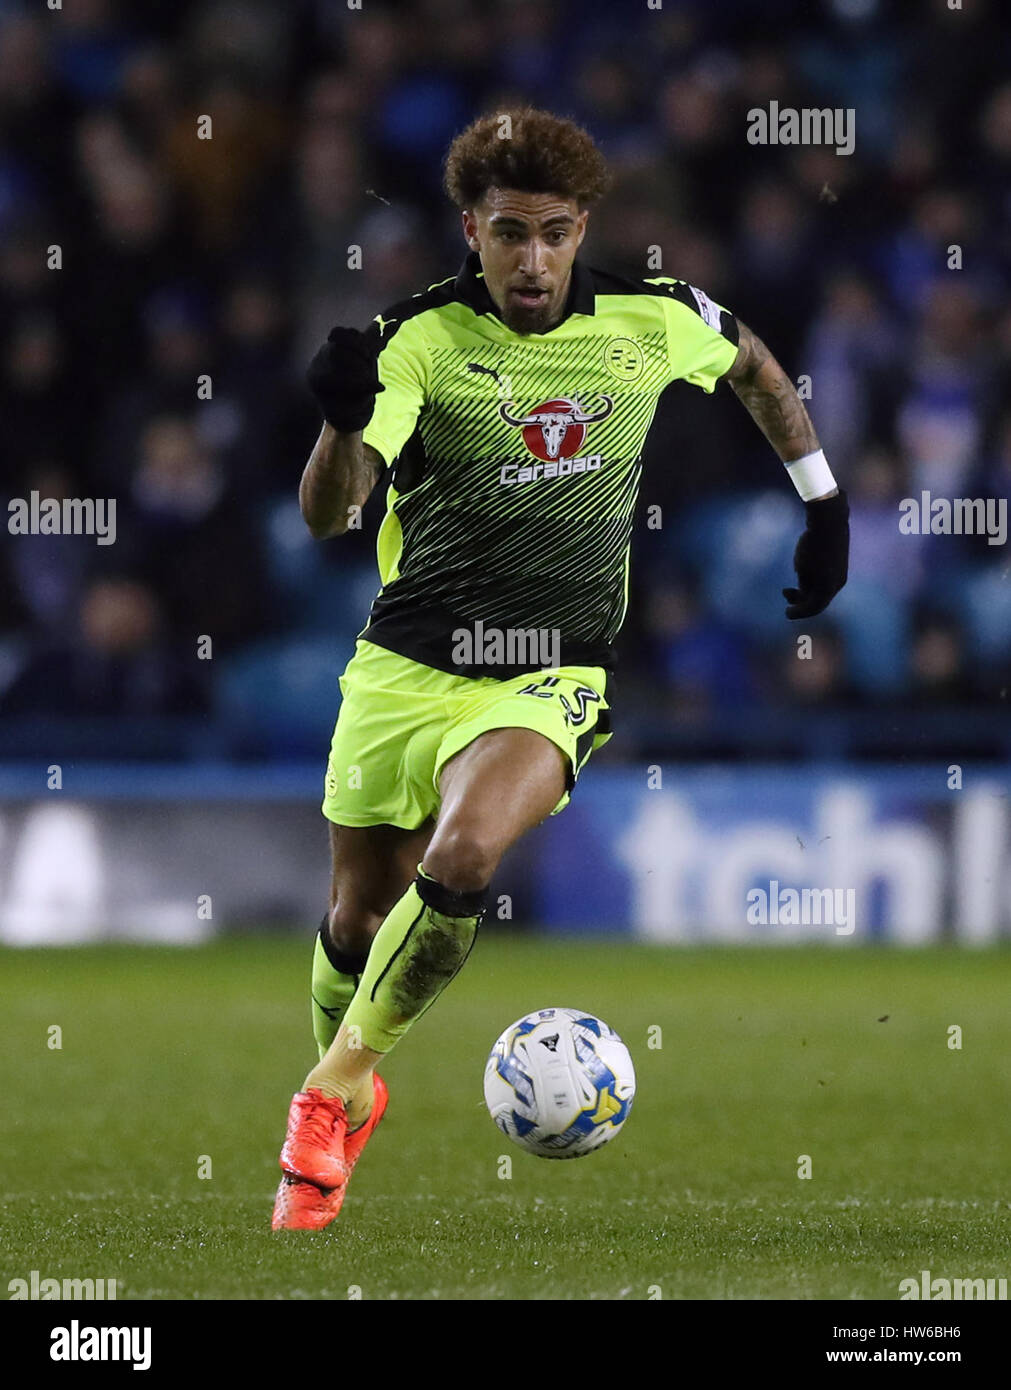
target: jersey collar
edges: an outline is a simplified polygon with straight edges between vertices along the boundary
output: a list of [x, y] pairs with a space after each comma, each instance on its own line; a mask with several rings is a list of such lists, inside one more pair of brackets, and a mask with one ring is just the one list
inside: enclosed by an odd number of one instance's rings
[[[498, 312], [485, 284], [479, 253], [469, 252], [460, 270], [455, 283], [458, 297], [478, 314], [491, 314], [498, 318]], [[577, 259], [573, 262], [569, 292], [562, 318], [559, 322], [563, 322], [573, 313], [593, 315], [595, 310], [595, 294], [591, 271]]]

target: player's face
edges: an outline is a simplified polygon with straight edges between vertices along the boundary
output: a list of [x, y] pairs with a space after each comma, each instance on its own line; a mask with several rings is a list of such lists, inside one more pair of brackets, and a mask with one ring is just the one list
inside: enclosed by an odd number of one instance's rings
[[504, 323], [515, 333], [545, 333], [561, 319], [569, 289], [572, 264], [584, 236], [588, 210], [580, 211], [577, 201], [552, 194], [527, 193], [491, 187], [476, 207], [463, 213], [463, 227], [468, 246], [480, 255], [486, 285]]

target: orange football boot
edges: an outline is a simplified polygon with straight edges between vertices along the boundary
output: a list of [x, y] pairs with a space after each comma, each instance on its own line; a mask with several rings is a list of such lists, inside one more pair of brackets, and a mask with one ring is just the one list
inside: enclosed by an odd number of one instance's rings
[[388, 1090], [382, 1077], [373, 1072], [373, 1107], [366, 1121], [345, 1137], [344, 1155], [347, 1172], [347, 1183], [361, 1154], [368, 1140], [380, 1122], [386, 1110], [388, 1101]]
[[345, 1178], [342, 1184], [332, 1188], [322, 1187], [286, 1172], [277, 1191], [272, 1220], [272, 1229], [321, 1229], [333, 1221], [341, 1209], [348, 1180], [369, 1138], [380, 1122], [387, 1106], [388, 1092], [384, 1080], [374, 1073], [374, 1103], [368, 1119], [344, 1139]]
[[287, 1174], [313, 1182], [317, 1187], [335, 1189], [346, 1184], [347, 1172], [343, 1149], [347, 1118], [344, 1102], [339, 1098], [327, 1098], [316, 1087], [294, 1094], [289, 1112], [286, 1138], [279, 1159], [280, 1165]]

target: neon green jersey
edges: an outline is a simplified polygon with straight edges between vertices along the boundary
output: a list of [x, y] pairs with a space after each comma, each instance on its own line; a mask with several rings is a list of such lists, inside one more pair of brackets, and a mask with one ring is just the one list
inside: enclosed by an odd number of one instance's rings
[[542, 660], [490, 666], [476, 656], [461, 663], [454, 634], [480, 623], [483, 631], [553, 633], [553, 665], [612, 666], [613, 646], [627, 607], [629, 545], [645, 440], [660, 394], [673, 380], [685, 379], [710, 393], [737, 356], [738, 329], [734, 317], [699, 290], [673, 279], [628, 280], [575, 263], [564, 319], [547, 333], [518, 335], [503, 324], [486, 288], [478, 255], [471, 252], [458, 275], [378, 314], [369, 331], [379, 335], [378, 372], [384, 387], [362, 438], [394, 466], [377, 547], [382, 586], [362, 637], [414, 660], [454, 674], [506, 677], [545, 665]]

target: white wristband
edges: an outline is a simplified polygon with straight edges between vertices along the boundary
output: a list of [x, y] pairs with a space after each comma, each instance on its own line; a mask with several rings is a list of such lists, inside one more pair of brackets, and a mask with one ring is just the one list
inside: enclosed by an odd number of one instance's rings
[[821, 497], [833, 490], [837, 485], [822, 450], [819, 450], [785, 465], [787, 471], [801, 499], [805, 502]]

